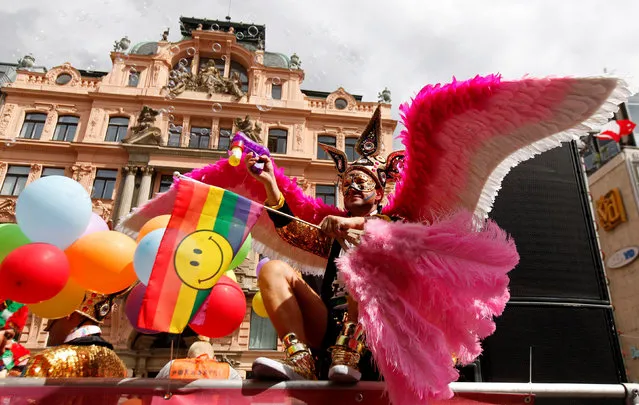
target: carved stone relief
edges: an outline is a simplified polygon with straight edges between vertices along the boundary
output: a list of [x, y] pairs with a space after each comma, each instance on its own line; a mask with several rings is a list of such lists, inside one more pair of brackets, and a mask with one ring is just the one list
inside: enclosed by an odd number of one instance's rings
[[92, 188], [92, 176], [94, 168], [90, 163], [80, 163], [72, 166], [72, 178], [78, 182], [90, 193]]
[[40, 164], [31, 164], [31, 165], [27, 180], [27, 184], [28, 184], [36, 180], [40, 177], [42, 170], [42, 165]]
[[11, 137], [9, 125], [12, 120], [16, 106], [15, 104], [5, 104], [4, 108], [0, 117], [0, 137]]
[[101, 200], [93, 200], [92, 207], [93, 205], [93, 211], [97, 214], [103, 219], [108, 222], [111, 218], [113, 207], [113, 203], [107, 202], [106, 203]]
[[327, 105], [327, 109], [335, 109], [335, 101], [340, 98], [341, 98], [347, 101], [347, 110], [351, 111], [355, 109], [357, 105], [357, 102], [355, 98], [341, 87], [334, 92], [329, 95], [326, 100]]
[[296, 124], [294, 127], [294, 137], [295, 135], [294, 151], [302, 151], [303, 149], [303, 137], [304, 125], [302, 124]]

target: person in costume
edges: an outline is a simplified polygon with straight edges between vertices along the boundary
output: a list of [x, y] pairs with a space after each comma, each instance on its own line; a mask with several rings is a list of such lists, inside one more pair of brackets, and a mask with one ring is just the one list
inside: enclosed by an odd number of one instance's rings
[[0, 305], [0, 352], [1, 356], [0, 369], [0, 375], [9, 376], [14, 376], [20, 373], [29, 357], [29, 351], [17, 342], [20, 340], [21, 333], [25, 326], [28, 318], [28, 308], [23, 304], [9, 300], [5, 300]]
[[103, 295], [91, 292], [87, 292], [83, 301], [73, 313], [64, 318], [50, 320], [46, 328], [49, 333], [48, 344], [49, 348], [33, 356], [25, 369], [24, 377], [32, 377], [68, 378], [79, 377], [102, 377], [123, 378], [127, 376], [127, 370], [124, 364], [116, 354], [112, 344], [103, 339], [100, 326], [111, 312], [113, 307], [115, 298], [127, 292], [127, 290], [109, 295]]
[[[306, 283], [290, 265], [283, 261], [271, 260], [263, 266], [258, 279], [258, 283], [268, 314], [284, 344], [286, 356], [283, 361], [260, 357], [253, 363], [253, 377], [258, 378], [290, 379], [294, 380], [303, 379], [328, 378], [335, 381], [353, 382], [361, 379], [362, 374], [359, 366], [362, 356], [367, 354], [363, 330], [357, 321], [357, 303], [348, 295], [334, 260], [345, 254], [347, 250], [357, 244], [357, 238], [348, 235], [348, 229], [363, 230], [367, 220], [373, 219], [392, 220], [381, 214], [381, 205], [387, 178], [395, 175], [403, 157], [401, 152], [391, 154], [388, 166], [385, 160], [379, 156], [381, 133], [381, 110], [379, 106], [356, 144], [356, 149], [361, 158], [349, 164], [345, 153], [327, 145], [320, 145], [334, 160], [340, 177], [341, 191], [348, 216], [329, 215], [324, 218], [317, 229], [285, 217], [268, 212], [280, 236], [306, 250], [314, 250], [328, 256], [328, 264], [319, 295]], [[264, 185], [267, 198], [265, 205], [289, 215], [294, 215], [279, 188], [273, 172], [273, 164], [268, 156], [255, 156], [249, 155], [246, 160], [248, 172]], [[257, 174], [250, 169], [258, 162], [265, 163], [264, 170]], [[367, 367], [365, 372], [370, 379], [379, 378], [371, 367]], [[317, 364], [309, 346], [316, 350]], [[371, 361], [363, 361], [364, 366], [371, 366]]]
[[218, 362], [215, 358], [215, 353], [211, 344], [207, 341], [196, 341], [189, 348], [186, 359], [178, 359], [168, 362], [160, 371], [156, 377], [158, 379], [208, 379], [231, 380], [243, 380], [238, 372], [225, 362]]
[[[315, 360], [307, 347], [332, 347], [334, 365], [348, 365], [332, 375], [356, 380], [355, 365], [367, 347], [384, 379], [391, 403], [398, 405], [412, 405], [453, 396], [449, 384], [460, 376], [454, 365], [471, 364], [481, 353], [481, 340], [495, 332], [494, 318], [502, 313], [509, 299], [508, 274], [520, 260], [513, 240], [487, 217], [503, 180], [512, 167], [543, 152], [584, 136], [605, 124], [630, 94], [624, 81], [609, 77], [573, 78], [558, 77], [505, 80], [496, 74], [423, 87], [410, 102], [400, 106], [404, 128], [400, 136], [405, 149], [403, 156], [377, 163], [378, 145], [365, 133], [357, 144], [363, 163], [354, 162], [352, 169], [336, 150], [331, 153], [342, 179], [342, 191], [358, 190], [361, 210], [348, 206], [343, 210], [309, 196], [270, 159], [248, 156], [249, 166], [260, 160], [270, 166], [263, 176], [246, 176], [246, 168], [233, 166], [225, 159], [186, 174], [188, 178], [231, 191], [295, 216], [300, 220], [322, 227], [322, 236], [296, 220], [289, 222], [262, 215], [251, 231], [254, 251], [281, 261], [263, 268], [259, 279], [267, 310], [284, 342], [287, 356], [283, 363], [259, 359], [254, 371], [276, 378], [316, 378]], [[117, 227], [134, 238], [148, 220], [171, 212], [183, 179], [177, 179], [168, 191], [139, 207]], [[322, 294], [316, 295], [283, 262], [305, 274], [324, 276]], [[374, 175], [386, 191], [387, 204], [377, 208], [378, 188]], [[368, 213], [362, 204], [374, 182], [376, 190]], [[336, 308], [345, 309], [347, 319], [329, 319]], [[362, 230], [361, 217], [365, 218], [360, 239], [349, 237], [353, 230]], [[331, 340], [331, 329], [344, 338]], [[289, 321], [277, 315], [288, 312]]]
[[9, 347], [5, 351], [2, 357], [2, 363], [0, 366], [0, 378], [11, 377], [20, 377], [22, 374], [30, 358], [30, 351], [19, 343], [11, 342]]

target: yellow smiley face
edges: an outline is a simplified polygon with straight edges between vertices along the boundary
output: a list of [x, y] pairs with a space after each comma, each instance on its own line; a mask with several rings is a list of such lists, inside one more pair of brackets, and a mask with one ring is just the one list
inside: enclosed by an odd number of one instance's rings
[[233, 255], [232, 247], [226, 239], [220, 235], [210, 230], [199, 230], [188, 235], [181, 241], [176, 250], [174, 258], [174, 264], [177, 274], [183, 282], [194, 289], [203, 290], [212, 288], [218, 280], [224, 273], [232, 261]]

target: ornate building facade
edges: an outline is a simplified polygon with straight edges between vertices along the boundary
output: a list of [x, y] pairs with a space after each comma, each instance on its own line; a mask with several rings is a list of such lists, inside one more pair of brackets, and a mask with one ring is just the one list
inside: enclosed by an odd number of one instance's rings
[[[335, 145], [353, 158], [356, 138], [364, 128], [378, 103], [365, 101], [341, 88], [329, 93], [301, 89], [305, 74], [299, 58], [265, 51], [265, 26], [188, 18], [181, 18], [182, 41], [171, 43], [166, 32], [160, 41], [136, 44], [126, 53], [117, 45], [111, 54], [112, 66], [108, 73], [80, 70], [67, 63], [42, 72], [18, 68], [13, 83], [5, 83], [1, 90], [5, 100], [0, 109], [0, 222], [15, 222], [15, 201], [25, 185], [45, 175], [66, 175], [80, 182], [92, 196], [94, 210], [112, 225], [134, 208], [170, 186], [173, 171], [187, 172], [225, 157], [233, 133], [239, 129], [249, 132], [268, 146], [278, 164], [309, 193], [330, 203], [339, 204], [333, 162], [317, 146], [318, 142]], [[104, 329], [107, 340], [112, 341], [134, 376], [153, 376], [168, 360], [171, 343], [183, 353], [195, 336], [187, 330], [183, 335], [140, 335], [132, 329], [123, 313], [121, 303]], [[247, 297], [247, 312], [244, 324], [234, 335], [214, 341], [218, 356], [226, 359], [241, 371], [249, 370], [253, 359], [277, 350], [277, 338], [269, 321], [254, 315], [249, 305], [256, 290], [254, 268], [257, 257], [250, 257], [236, 272]], [[22, 339], [31, 350], [46, 346], [45, 320], [33, 316]], [[390, 152], [396, 123], [390, 116], [390, 91], [381, 96], [385, 153]]]

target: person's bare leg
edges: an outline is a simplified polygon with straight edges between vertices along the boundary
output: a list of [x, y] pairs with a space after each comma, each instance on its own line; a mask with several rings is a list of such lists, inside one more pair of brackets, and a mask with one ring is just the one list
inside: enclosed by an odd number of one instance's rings
[[279, 337], [283, 338], [287, 333], [295, 333], [299, 340], [315, 347], [319, 346], [326, 329], [327, 311], [320, 297], [298, 275], [289, 265], [284, 262], [276, 260], [271, 260], [262, 267], [258, 279], [258, 283], [266, 309]]
[[327, 320], [327, 310], [321, 299], [299, 276], [288, 264], [275, 260], [266, 263], [262, 268], [258, 278], [258, 283], [266, 310], [280, 338], [284, 342], [286, 357], [283, 362], [261, 357], [256, 360], [253, 365], [253, 371], [257, 378], [278, 379], [310, 379], [315, 378], [315, 367], [313, 358], [307, 346], [319, 347], [326, 332]]

